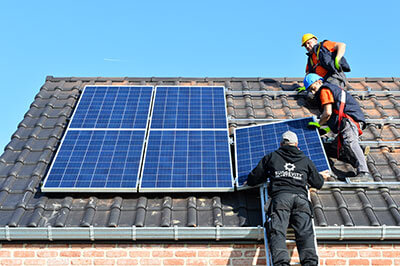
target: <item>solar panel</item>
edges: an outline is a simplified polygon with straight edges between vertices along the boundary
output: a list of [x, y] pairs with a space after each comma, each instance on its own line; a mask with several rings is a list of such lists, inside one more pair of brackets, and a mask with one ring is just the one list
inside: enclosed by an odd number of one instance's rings
[[224, 87], [171, 87], [158, 86], [156, 89], [155, 99], [151, 123], [151, 129], [226, 129], [227, 127], [225, 96]]
[[148, 141], [147, 148], [140, 187], [139, 191], [228, 191], [233, 190], [233, 183], [230, 151], [227, 130], [220, 131], [200, 130], [151, 130]]
[[237, 186], [240, 187], [247, 179], [249, 173], [265, 155], [278, 149], [280, 145], [281, 136], [285, 131], [290, 130], [297, 134], [299, 143], [299, 147], [314, 163], [319, 171], [330, 170], [329, 164], [322, 145], [319, 134], [316, 129], [311, 129], [307, 128], [307, 124], [311, 121], [314, 121], [312, 117], [295, 119], [282, 122], [239, 128], [235, 130], [237, 178]]
[[79, 191], [83, 192], [104, 191], [136, 192], [139, 168], [143, 151], [143, 146], [145, 135], [145, 130], [68, 130], [49, 172], [42, 188], [44, 192], [58, 191], [71, 192]]
[[153, 87], [149, 86], [147, 87], [125, 86], [118, 87], [112, 86], [86, 86], [71, 121], [70, 128], [134, 128], [145, 129], [147, 125], [147, 121], [150, 107]]

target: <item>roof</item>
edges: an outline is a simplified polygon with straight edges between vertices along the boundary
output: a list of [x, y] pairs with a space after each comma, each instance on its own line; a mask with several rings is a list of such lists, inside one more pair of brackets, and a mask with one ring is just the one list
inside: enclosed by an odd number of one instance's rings
[[[192, 228], [200, 232], [202, 227], [212, 230], [248, 228], [253, 229], [262, 224], [260, 204], [257, 189], [228, 193], [141, 193], [137, 194], [97, 193], [44, 193], [40, 191], [41, 183], [53, 158], [84, 85], [220, 85], [226, 87], [227, 104], [230, 132], [237, 127], [278, 119], [288, 119], [309, 116], [319, 111], [305, 107], [305, 100], [292, 90], [302, 84], [302, 78], [132, 78], [78, 77], [56, 78], [49, 75], [0, 158], [0, 232], [4, 231], [2, 239], [12, 238], [9, 233], [19, 229], [47, 228], [47, 238], [50, 230], [70, 228], [109, 228], [162, 229], [166, 232], [171, 229]], [[354, 78], [349, 80], [348, 89], [358, 101], [368, 120], [369, 124], [362, 137], [362, 141], [368, 141], [372, 149], [367, 162], [375, 181], [392, 182], [400, 182], [400, 130], [400, 78]], [[315, 224], [320, 228], [339, 228], [344, 225], [347, 230], [368, 227], [392, 227], [400, 230], [400, 191], [398, 185], [385, 184], [374, 188], [352, 187], [327, 187], [311, 194], [315, 215]], [[352, 170], [349, 165], [334, 160], [337, 175]], [[254, 233], [253, 238], [259, 238], [258, 233]]]

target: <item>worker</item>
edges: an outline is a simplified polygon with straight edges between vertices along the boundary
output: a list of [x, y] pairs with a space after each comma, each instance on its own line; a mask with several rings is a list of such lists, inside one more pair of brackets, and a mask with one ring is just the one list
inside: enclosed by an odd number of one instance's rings
[[[310, 33], [302, 35], [301, 45], [307, 50], [307, 56], [308, 56], [306, 68], [306, 74], [315, 73], [324, 78], [324, 81], [338, 86], [345, 89], [346, 83], [346, 77], [344, 72], [350, 72], [350, 67], [344, 56], [346, 48], [346, 44], [341, 42], [334, 42], [327, 40], [325, 40], [319, 43], [317, 37]], [[300, 91], [305, 90], [304, 86], [296, 89]]]
[[[323, 82], [323, 78], [317, 74], [311, 73], [304, 78], [304, 85], [314, 98], [318, 105], [322, 114], [318, 122], [310, 122], [308, 126], [323, 129], [327, 134], [331, 129], [333, 133], [337, 134], [337, 158], [340, 159], [340, 154], [344, 153], [351, 158], [352, 164], [357, 170], [356, 176], [349, 179], [351, 182], [370, 182], [374, 181], [369, 172], [364, 154], [359, 144], [359, 137], [365, 127], [365, 117], [357, 101], [347, 92], [343, 89], [333, 84]], [[329, 125], [326, 128], [320, 127], [324, 125]]]
[[308, 184], [312, 187], [319, 189], [323, 186], [324, 181], [329, 175], [328, 171], [324, 171], [319, 174], [314, 164], [298, 147], [298, 139], [296, 134], [291, 131], [286, 131], [282, 136], [279, 149], [263, 157], [256, 167], [251, 172], [248, 176], [247, 185], [252, 186], [265, 182], [270, 179], [268, 190], [269, 199], [271, 200], [267, 211], [269, 219], [266, 226], [270, 249], [274, 266], [283, 265], [289, 265], [290, 260], [286, 245], [286, 233], [289, 223], [294, 230], [296, 239], [296, 243], [302, 265], [318, 265], [318, 258], [316, 251], [312, 221], [312, 210], [310, 201], [308, 199], [308, 193], [307, 188]]

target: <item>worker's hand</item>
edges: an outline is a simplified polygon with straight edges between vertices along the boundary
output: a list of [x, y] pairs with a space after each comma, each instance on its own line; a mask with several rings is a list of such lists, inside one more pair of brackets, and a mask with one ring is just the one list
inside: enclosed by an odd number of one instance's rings
[[324, 135], [330, 132], [331, 131], [329, 127], [322, 127], [318, 128], [318, 130], [320, 135]]
[[335, 66], [338, 71], [342, 70], [341, 69], [340, 63], [340, 59], [337, 57], [335, 57]]
[[319, 123], [317, 122], [309, 122], [308, 124], [308, 128], [312, 129], [316, 128], [320, 128], [321, 127]]
[[303, 86], [301, 87], [299, 87], [295, 89], [298, 93], [300, 93], [306, 90], [307, 89]]
[[321, 174], [324, 180], [328, 180], [328, 179], [330, 176], [330, 171], [328, 170], [324, 170], [326, 171], [322, 171], [318, 173]]

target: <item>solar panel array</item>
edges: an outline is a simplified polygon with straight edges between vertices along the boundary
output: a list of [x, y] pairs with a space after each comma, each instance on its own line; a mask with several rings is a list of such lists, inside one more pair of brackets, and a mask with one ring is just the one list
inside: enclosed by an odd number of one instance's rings
[[71, 121], [43, 185], [42, 191], [58, 191], [71, 192], [80, 191], [84, 192], [105, 191], [118, 191], [129, 192], [136, 191], [139, 175], [139, 170], [144, 149], [144, 144], [153, 90], [152, 86], [86, 86], [76, 108]]
[[[102, 191], [112, 192], [117, 191], [129, 192], [144, 191], [229, 191], [234, 190], [224, 87], [156, 87], [154, 100], [152, 86], [86, 86], [83, 92], [68, 128], [42, 187], [42, 191], [81, 191], [85, 192]], [[240, 128], [235, 130], [237, 175], [237, 187], [242, 186], [250, 172], [264, 155], [277, 149], [283, 132], [292, 129], [298, 136], [300, 149], [313, 160], [319, 171], [330, 169], [317, 131], [306, 128], [312, 117], [264, 125]], [[150, 107], [154, 101], [152, 112]]]
[[328, 170], [330, 169], [319, 135], [316, 129], [311, 129], [307, 128], [308, 123], [314, 120], [312, 117], [298, 119], [288, 120], [281, 122], [267, 124], [240, 128], [235, 130], [237, 178], [237, 185], [238, 187], [242, 186], [247, 179], [248, 175], [253, 168], [256, 167], [260, 160], [267, 154], [274, 151], [279, 148], [282, 134], [287, 130], [291, 130], [297, 134], [299, 143], [299, 147], [314, 163], [319, 171]]
[[156, 91], [147, 147], [140, 187], [140, 191], [228, 191], [234, 189], [228, 133], [224, 87], [156, 87]]
[[[224, 87], [156, 87], [153, 110], [150, 114], [153, 91], [153, 87], [127, 86], [116, 87], [112, 86], [87, 86], [84, 90], [43, 186], [42, 191], [87, 192], [101, 191], [108, 192], [118, 191], [127, 192], [136, 192], [142, 174], [140, 191], [222, 191], [233, 190], [233, 181], [226, 115]], [[151, 130], [147, 126], [151, 116]]]

